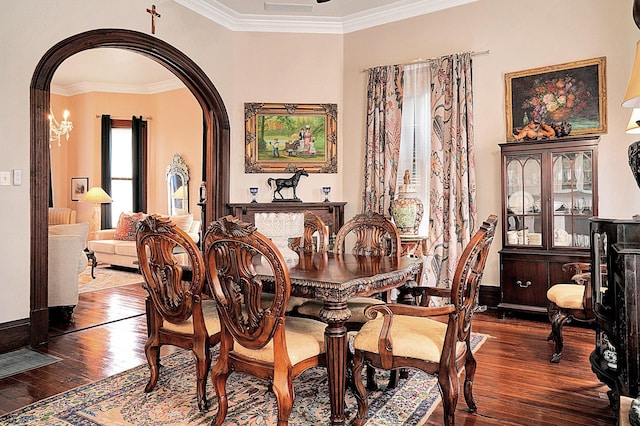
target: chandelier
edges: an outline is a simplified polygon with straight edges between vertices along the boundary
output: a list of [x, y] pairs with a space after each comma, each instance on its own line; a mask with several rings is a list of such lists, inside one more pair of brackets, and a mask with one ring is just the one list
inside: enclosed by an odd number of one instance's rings
[[63, 113], [63, 120], [60, 122], [57, 121], [52, 111], [51, 110], [49, 115], [50, 129], [50, 141], [49, 146], [51, 147], [51, 142], [57, 142], [58, 146], [62, 146], [61, 145], [60, 139], [62, 135], [66, 136], [67, 141], [69, 138], [69, 134], [73, 127], [72, 122], [68, 120], [70, 113], [66, 108]]

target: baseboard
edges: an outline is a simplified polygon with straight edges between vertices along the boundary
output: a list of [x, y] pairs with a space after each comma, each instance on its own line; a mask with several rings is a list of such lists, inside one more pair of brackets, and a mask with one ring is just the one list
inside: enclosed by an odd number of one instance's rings
[[481, 285], [479, 295], [479, 305], [483, 305], [489, 308], [496, 308], [500, 301], [500, 287], [498, 286]]
[[0, 353], [8, 352], [22, 347], [29, 346], [30, 334], [30, 323], [28, 318], [22, 319], [0, 324]]

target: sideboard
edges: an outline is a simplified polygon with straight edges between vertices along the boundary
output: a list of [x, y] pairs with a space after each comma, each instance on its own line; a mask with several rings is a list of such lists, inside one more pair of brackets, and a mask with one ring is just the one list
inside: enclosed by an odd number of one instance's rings
[[227, 205], [232, 215], [250, 223], [254, 223], [254, 217], [256, 213], [283, 212], [301, 212], [307, 210], [317, 214], [324, 222], [328, 227], [330, 236], [334, 235], [344, 223], [344, 207], [348, 202], [270, 202], [268, 203], [229, 203]]

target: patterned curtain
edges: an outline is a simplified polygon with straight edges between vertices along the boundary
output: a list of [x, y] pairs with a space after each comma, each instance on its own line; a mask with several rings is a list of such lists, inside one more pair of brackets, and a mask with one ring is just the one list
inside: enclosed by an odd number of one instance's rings
[[377, 212], [389, 217], [391, 212], [390, 207], [393, 200], [395, 191], [401, 133], [402, 86], [403, 70], [403, 65], [392, 65], [373, 68], [369, 70], [367, 102], [367, 125], [363, 203], [363, 212], [370, 211]]
[[471, 53], [464, 53], [441, 57], [431, 62], [431, 106], [432, 110], [431, 157], [430, 217], [429, 236], [425, 261], [425, 277], [431, 285], [450, 288], [458, 261], [475, 228], [477, 218], [476, 203], [476, 190], [472, 95]]

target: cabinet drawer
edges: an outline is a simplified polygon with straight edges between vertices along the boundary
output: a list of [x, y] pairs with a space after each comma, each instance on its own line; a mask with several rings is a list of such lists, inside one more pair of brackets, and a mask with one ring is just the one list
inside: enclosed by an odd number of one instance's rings
[[548, 279], [548, 271], [547, 262], [539, 261], [525, 261], [503, 260], [501, 271], [501, 281], [502, 303], [512, 305], [524, 305], [534, 307], [546, 308], [547, 300], [546, 296]]

